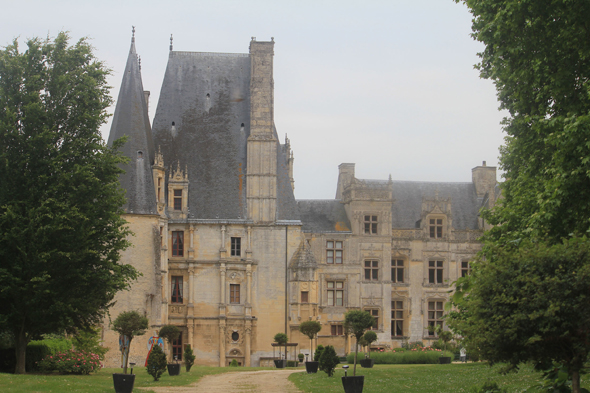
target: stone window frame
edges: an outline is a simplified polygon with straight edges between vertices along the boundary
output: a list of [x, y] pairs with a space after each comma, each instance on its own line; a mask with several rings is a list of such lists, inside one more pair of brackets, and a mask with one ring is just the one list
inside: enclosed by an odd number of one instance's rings
[[229, 286], [229, 303], [232, 304], [241, 304], [241, 284], [239, 283], [230, 283]]
[[[184, 257], [184, 246], [185, 248], [184, 233], [185, 231], [182, 229], [177, 230], [171, 229], [171, 256], [174, 257], [180, 258]], [[178, 247], [175, 247], [175, 243], [177, 246], [179, 239], [182, 244]], [[176, 244], [175, 242], [176, 239]]]
[[[426, 235], [427, 239], [432, 240], [438, 240], [447, 239], [449, 230], [447, 225], [448, 223], [447, 216], [443, 214], [429, 214], [426, 218], [425, 223], [426, 231]], [[437, 229], [440, 228], [440, 234], [439, 236]], [[435, 224], [431, 223], [431, 220], [435, 220]], [[440, 224], [436, 221], [440, 219]]]
[[[367, 282], [380, 282], [382, 277], [381, 266], [381, 260], [378, 258], [373, 258], [369, 257], [364, 259], [363, 258], [362, 277], [362, 281]], [[367, 271], [369, 271], [370, 278], [366, 279]], [[378, 278], [374, 278], [376, 272]], [[370, 266], [367, 266], [367, 263], [370, 263]], [[376, 262], [376, 267], [375, 265]]]
[[300, 291], [300, 303], [305, 304], [309, 303], [309, 291]]
[[[332, 264], [339, 265], [343, 264], [344, 256], [344, 240], [328, 239], [330, 240], [326, 240], [326, 264]], [[340, 256], [338, 258], [338, 252], [340, 252]], [[340, 243], [340, 247], [338, 247], [338, 243]]]
[[461, 260], [458, 265], [459, 268], [458, 277], [464, 277], [471, 274], [471, 264], [469, 260]]
[[[435, 333], [430, 333], [428, 329], [431, 325], [430, 322], [433, 321], [438, 325], [442, 326], [444, 330], [444, 318], [443, 320], [445, 314], [444, 307], [448, 300], [446, 298], [438, 296], [434, 296], [427, 298], [424, 304], [424, 339], [437, 339], [438, 335]], [[433, 311], [430, 308], [430, 303], [435, 303]], [[432, 311], [436, 314], [433, 317], [428, 313]], [[441, 308], [437, 308], [439, 303], [441, 303]]]
[[334, 323], [330, 325], [330, 330], [331, 328], [330, 335], [333, 336], [343, 336], [345, 335], [344, 332], [343, 324], [341, 323]]
[[[184, 296], [184, 276], [180, 275], [171, 275], [170, 282], [170, 300], [171, 304], [183, 304]], [[179, 283], [181, 284], [179, 286], [175, 286], [175, 283]]]
[[[173, 360], [182, 361], [183, 349], [184, 351], [183, 344], [183, 332], [181, 329], [181, 332], [177, 339], [172, 340], [171, 346], [172, 356], [171, 354]], [[175, 355], [177, 358], [175, 360]]]
[[174, 188], [172, 191], [173, 196], [173, 200], [172, 207], [173, 205], [173, 210], [178, 211], [182, 211], [183, 205], [183, 189], [181, 188]]
[[362, 218], [363, 218], [362, 235], [374, 236], [379, 235], [379, 214], [375, 213], [363, 213]]
[[241, 257], [242, 253], [242, 241], [241, 243], [242, 238], [237, 236], [234, 236], [230, 237], [230, 256], [235, 257]]
[[[346, 280], [338, 278], [325, 278], [325, 290], [326, 296], [325, 305], [328, 307], [346, 307]], [[337, 303], [338, 295], [337, 297], [338, 292], [342, 292], [342, 305], [335, 304]], [[332, 291], [334, 293], [332, 299], [334, 304], [330, 304], [330, 299], [328, 293]], [[329, 283], [334, 283], [334, 287], [332, 288], [329, 287]], [[342, 283], [342, 287], [339, 289], [337, 285], [338, 283]]]
[[[391, 257], [391, 277], [390, 277], [392, 284], [397, 285], [409, 285], [410, 278], [409, 271], [409, 259], [405, 256], [401, 256], [397, 255]], [[401, 268], [403, 271], [402, 275], [403, 281], [401, 282], [397, 281], [397, 276], [394, 280], [394, 268], [396, 271]], [[394, 265], [394, 261], [402, 261], [402, 265]]]
[[[449, 273], [449, 262], [447, 258], [434, 256], [426, 259], [424, 263], [424, 267], [423, 286], [434, 287], [448, 287], [450, 282]], [[436, 272], [435, 275], [435, 282], [433, 283], [430, 282], [430, 268], [431, 270], [430, 262], [442, 261], [442, 282], [437, 282]]]
[[[398, 339], [407, 337], [406, 333], [409, 326], [408, 319], [409, 315], [408, 310], [409, 306], [409, 302], [407, 298], [399, 297], [392, 297], [391, 302], [391, 339]], [[400, 335], [394, 334], [394, 329], [398, 320], [402, 320], [402, 334]], [[399, 302], [401, 302], [401, 309], [397, 308]], [[396, 314], [401, 311], [401, 318]]]
[[368, 330], [379, 331], [383, 330], [381, 328], [383, 321], [382, 311], [381, 307], [377, 306], [365, 306], [362, 310], [368, 312], [375, 318], [376, 316], [376, 323], [375, 325], [368, 328]]

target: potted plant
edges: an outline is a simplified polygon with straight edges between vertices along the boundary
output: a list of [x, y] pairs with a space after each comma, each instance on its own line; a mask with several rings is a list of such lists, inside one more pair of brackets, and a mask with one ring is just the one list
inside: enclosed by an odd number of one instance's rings
[[196, 357], [193, 353], [191, 346], [186, 344], [183, 355], [185, 364], [186, 372], [189, 372], [194, 363]]
[[[172, 347], [173, 340], [177, 340], [181, 333], [179, 328], [174, 325], [165, 325], [161, 327], [159, 332], [159, 336], [166, 340], [168, 342], [170, 349]], [[170, 376], [174, 376], [179, 375], [180, 371], [180, 365], [175, 357], [176, 363], [168, 363], [167, 368], [168, 368], [168, 372]]]
[[439, 359], [439, 364], [450, 364], [452, 359], [450, 356], [445, 356], [445, 352], [447, 351], [447, 345], [453, 338], [453, 332], [446, 330], [445, 331], [441, 325], [436, 325], [436, 327], [430, 326], [428, 328], [429, 332], [435, 332], [438, 337], [443, 344], [443, 350]]
[[299, 363], [303, 363], [304, 358], [304, 354], [303, 353], [299, 353], [298, 355], [298, 359]]
[[[316, 335], [321, 329], [321, 324], [317, 321], [306, 321], [301, 323], [299, 327], [299, 331], [310, 339], [310, 357], [313, 352], [313, 339]], [[305, 363], [307, 373], [317, 373], [318, 368], [319, 364], [319, 359], [313, 359]]]
[[162, 349], [159, 345], [155, 345], [151, 352], [150, 350], [147, 362], [146, 370], [154, 379], [154, 381], [158, 381], [160, 377], [167, 368], [167, 359], [165, 354]]
[[[279, 346], [279, 356], [281, 356], [280, 347], [281, 345], [285, 345], [285, 354], [286, 352], [286, 345], [288, 341], [288, 338], [286, 334], [282, 333], [278, 333], [274, 336], [274, 340]], [[286, 366], [286, 359], [278, 359], [274, 360], [274, 361], [276, 368], [285, 368]]]
[[372, 368], [374, 364], [374, 359], [370, 358], [370, 344], [377, 340], [377, 336], [375, 332], [373, 331], [367, 331], [363, 336], [361, 339], [365, 346], [369, 347], [368, 352], [369, 355], [360, 361], [361, 367], [366, 368]]
[[358, 351], [358, 344], [367, 329], [374, 325], [375, 320], [371, 314], [365, 311], [357, 310], [351, 310], [346, 313], [345, 316], [344, 328], [347, 334], [353, 335], [356, 339], [355, 346], [355, 352], [354, 361], [353, 376], [349, 377], [348, 376], [342, 377], [342, 381], [345, 393], [362, 393], [364, 382], [364, 376], [356, 376], [356, 370]]
[[336, 353], [334, 347], [328, 344], [323, 350], [319, 360], [320, 365], [320, 369], [328, 374], [328, 377], [331, 377], [333, 375], [335, 368], [339, 363], [339, 358]]
[[127, 366], [130, 350], [130, 345], [134, 337], [145, 334], [148, 327], [148, 319], [136, 311], [128, 311], [120, 314], [115, 320], [112, 325], [113, 330], [120, 334], [122, 343], [124, 363], [123, 366], [123, 374], [115, 373], [113, 375], [114, 388], [116, 393], [132, 393], [135, 378], [135, 374], [127, 374]]

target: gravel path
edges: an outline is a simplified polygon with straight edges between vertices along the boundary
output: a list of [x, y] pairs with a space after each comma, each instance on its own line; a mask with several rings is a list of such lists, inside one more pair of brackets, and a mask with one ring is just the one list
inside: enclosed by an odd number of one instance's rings
[[240, 372], [230, 372], [221, 374], [205, 376], [196, 383], [188, 386], [180, 387], [156, 387], [148, 388], [158, 393], [188, 393], [201, 392], [214, 393], [271, 392], [294, 393], [301, 393], [292, 382], [287, 379], [289, 375], [295, 372], [301, 372], [301, 370], [266, 370], [264, 371]]

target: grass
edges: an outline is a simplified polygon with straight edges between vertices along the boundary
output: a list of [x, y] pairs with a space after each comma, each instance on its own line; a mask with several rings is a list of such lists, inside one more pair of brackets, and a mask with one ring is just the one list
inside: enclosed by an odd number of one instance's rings
[[[481, 385], [488, 380], [497, 382], [500, 387], [507, 388], [508, 392], [523, 392], [528, 388], [537, 385], [541, 375], [532, 371], [531, 367], [525, 366], [517, 373], [502, 375], [498, 373], [499, 367], [489, 367], [483, 363], [469, 363], [465, 364], [437, 365], [377, 365], [371, 369], [357, 367], [357, 375], [365, 375], [365, 387], [363, 393], [407, 392], [418, 393], [470, 392], [472, 387]], [[118, 369], [104, 369], [88, 376], [48, 374], [37, 374], [17, 375], [0, 373], [0, 390], [4, 393], [70, 392], [83, 393], [113, 393], [112, 373], [122, 371]], [[198, 381], [202, 376], [231, 372], [267, 370], [271, 368], [217, 367], [194, 366], [189, 373], [182, 371], [179, 376], [171, 377], [166, 373], [155, 383], [142, 366], [134, 369], [136, 376], [135, 387], [148, 388], [141, 392], [154, 393], [149, 388], [159, 386], [185, 386]], [[316, 374], [296, 373], [289, 377], [301, 391], [308, 393], [339, 393], [343, 391], [341, 378], [344, 374], [342, 368], [338, 367], [334, 377], [329, 378], [323, 371]], [[590, 388], [590, 377], [583, 375], [582, 387]]]
[[[112, 374], [122, 372], [120, 368], [112, 369], [106, 368], [90, 375], [29, 374], [23, 375], [6, 374], [0, 373], [0, 392], [5, 393], [60, 393], [64, 392], [79, 393], [114, 393]], [[170, 377], [166, 371], [157, 383], [146, 371], [144, 367], [135, 367], [133, 372], [136, 376], [134, 391], [139, 387], [180, 386], [185, 386], [195, 382], [205, 375], [211, 375], [229, 372], [268, 370], [272, 368], [219, 367], [193, 366], [188, 374], [183, 368], [179, 376]], [[140, 392], [149, 393], [154, 393], [148, 389]]]
[[[364, 375], [365, 379], [363, 393], [407, 392], [418, 393], [451, 393], [470, 392], [472, 387], [480, 386], [487, 380], [497, 382], [500, 387], [505, 388], [510, 392], [523, 392], [530, 387], [538, 385], [541, 375], [533, 371], [531, 367], [525, 366], [517, 373], [502, 375], [498, 373], [499, 366], [490, 367], [483, 363], [468, 363], [466, 364], [436, 365], [427, 364], [421, 365], [376, 365], [371, 369], [357, 367], [357, 375]], [[333, 377], [329, 378], [326, 373], [311, 374], [301, 373], [293, 374], [288, 378], [302, 391], [308, 393], [341, 393], [343, 390], [341, 378], [345, 374], [340, 366]], [[586, 389], [590, 387], [589, 378], [584, 378], [582, 384]], [[352, 364], [347, 375], [352, 375]]]

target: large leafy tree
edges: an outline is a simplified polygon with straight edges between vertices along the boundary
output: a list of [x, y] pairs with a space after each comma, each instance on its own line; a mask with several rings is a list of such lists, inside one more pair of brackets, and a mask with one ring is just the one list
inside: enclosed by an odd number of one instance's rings
[[590, 3], [586, 1], [554, 0], [463, 0], [473, 14], [473, 37], [485, 45], [478, 67], [483, 78], [491, 79], [496, 85], [501, 108], [509, 112], [504, 121], [506, 144], [501, 151], [501, 165], [506, 177], [502, 191], [503, 201], [488, 218], [496, 227], [488, 234], [494, 239], [514, 240], [523, 237], [537, 237], [556, 242], [572, 233], [578, 235], [587, 233], [590, 227], [590, 80]]
[[[471, 278], [458, 280], [457, 308], [450, 320], [472, 346], [479, 348], [487, 359], [508, 361], [514, 366], [530, 358], [538, 363], [554, 360], [566, 365], [573, 379], [574, 392], [579, 392], [579, 363], [588, 357], [585, 313], [577, 315], [586, 301], [571, 294], [584, 292], [584, 283], [577, 280], [588, 267], [586, 239], [590, 226], [590, 4], [586, 1], [556, 0], [455, 0], [465, 3], [473, 15], [473, 37], [485, 45], [478, 68], [481, 76], [495, 83], [501, 108], [509, 113], [503, 122], [507, 143], [501, 150], [500, 163], [505, 173], [501, 199], [493, 210], [483, 214], [494, 227], [484, 235], [484, 250]], [[580, 286], [569, 289], [567, 282]]]
[[96, 60], [89, 44], [83, 39], [70, 47], [67, 33], [61, 33], [53, 40], [30, 39], [26, 51], [20, 51], [16, 40], [0, 51], [0, 330], [11, 331], [16, 343], [17, 373], [25, 373], [25, 351], [27, 343], [45, 333], [70, 332], [97, 324], [101, 321], [116, 292], [126, 288], [137, 273], [132, 266], [119, 263], [119, 252], [129, 246], [126, 238], [129, 232], [121, 215], [125, 196], [118, 183], [119, 165], [125, 159], [115, 151], [119, 144], [109, 149], [102, 139], [98, 129], [106, 120], [105, 110], [111, 102], [106, 83], [108, 72], [102, 63]]

